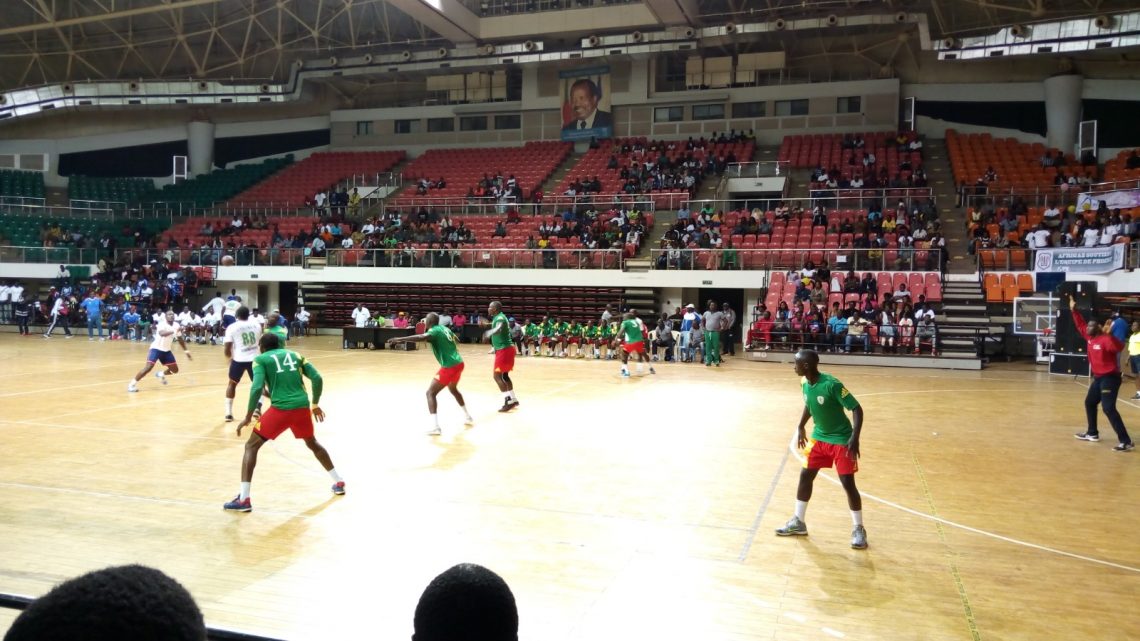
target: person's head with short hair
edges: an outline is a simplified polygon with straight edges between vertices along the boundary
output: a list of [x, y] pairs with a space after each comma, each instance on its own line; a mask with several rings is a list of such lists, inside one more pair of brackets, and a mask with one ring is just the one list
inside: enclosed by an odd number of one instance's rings
[[818, 377], [819, 354], [814, 350], [808, 349], [801, 349], [796, 353], [794, 363], [796, 374], [811, 379]]
[[250, 309], [242, 304], [235, 312], [235, 317], [239, 320], [248, 320], [250, 315]]
[[582, 121], [587, 120], [598, 108], [598, 103], [602, 96], [601, 90], [595, 82], [588, 78], [582, 78], [575, 81], [570, 88], [569, 100], [574, 119]]
[[15, 620], [5, 636], [4, 641], [116, 641], [128, 639], [161, 639], [165, 641], [204, 641], [207, 637], [203, 616], [190, 593], [179, 583], [159, 570], [139, 565], [126, 565], [93, 571], [62, 583], [34, 602]]
[[267, 317], [267, 321], [270, 326], [277, 326], [280, 322], [280, 312], [275, 310], [269, 313]]
[[433, 327], [439, 324], [439, 315], [433, 312], [427, 314], [424, 320], [427, 328]]
[[501, 310], [503, 305], [498, 300], [489, 302], [488, 313], [490, 316], [494, 316], [498, 314]]
[[259, 344], [260, 352], [264, 353], [270, 351], [281, 348], [279, 337], [276, 334], [267, 332], [260, 337]]
[[480, 565], [464, 563], [453, 566], [433, 579], [424, 591], [415, 609], [413, 641], [453, 641], [459, 639], [470, 641], [518, 641], [518, 613], [514, 595], [502, 577]]

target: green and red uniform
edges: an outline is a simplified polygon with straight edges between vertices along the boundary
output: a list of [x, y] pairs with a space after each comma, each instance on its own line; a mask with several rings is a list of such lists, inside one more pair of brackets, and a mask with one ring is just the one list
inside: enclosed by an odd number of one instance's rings
[[253, 378], [247, 412], [253, 412], [259, 401], [264, 387], [268, 386], [271, 406], [261, 417], [253, 431], [271, 441], [288, 429], [292, 431], [295, 438], [303, 439], [314, 437], [314, 428], [310, 409], [309, 396], [305, 388], [303, 377], [308, 377], [312, 383], [312, 401], [314, 405], [318, 403], [323, 390], [323, 380], [314, 366], [298, 353], [285, 349], [276, 349], [258, 355], [253, 362]]
[[810, 469], [832, 468], [833, 464], [839, 475], [853, 474], [858, 471], [857, 462], [849, 456], [847, 445], [853, 433], [853, 427], [845, 411], [859, 407], [859, 403], [843, 384], [830, 374], [820, 373], [818, 380], [812, 385], [805, 377], [802, 381], [802, 389], [805, 403], [813, 420], [814, 427], [806, 449], [804, 467]]
[[508, 319], [504, 313], [500, 312], [492, 320], [493, 331], [491, 335], [491, 344], [495, 351], [494, 372], [499, 373], [507, 373], [513, 370], [516, 353], [516, 348], [511, 337], [510, 324]]
[[440, 368], [434, 378], [445, 386], [459, 382], [464, 366], [463, 361], [459, 354], [456, 346], [457, 340], [455, 334], [442, 325], [435, 325], [426, 332], [426, 340], [429, 344]]
[[622, 336], [624, 341], [623, 348], [629, 354], [645, 352], [645, 338], [641, 327], [641, 323], [636, 319], [627, 319], [622, 321], [618, 331]]

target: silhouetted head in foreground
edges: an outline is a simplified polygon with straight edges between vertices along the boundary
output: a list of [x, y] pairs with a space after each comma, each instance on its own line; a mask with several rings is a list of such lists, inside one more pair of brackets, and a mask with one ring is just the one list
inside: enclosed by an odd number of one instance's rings
[[415, 611], [413, 641], [518, 641], [518, 613], [514, 597], [508, 585], [499, 575], [480, 565], [464, 563], [456, 565], [436, 577], [423, 592]]

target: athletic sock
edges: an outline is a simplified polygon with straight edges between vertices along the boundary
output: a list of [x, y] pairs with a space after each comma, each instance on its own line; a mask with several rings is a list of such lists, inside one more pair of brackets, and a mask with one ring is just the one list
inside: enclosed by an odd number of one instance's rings
[[472, 421], [472, 417], [468, 411], [465, 405], [460, 405], [460, 409], [464, 412], [466, 418]]
[[244, 501], [250, 497], [251, 482], [241, 482], [240, 487], [239, 496], [238, 501]]
[[438, 428], [439, 427], [439, 423], [437, 415], [438, 414], [432, 413], [431, 416], [434, 427]]
[[226, 408], [226, 416], [232, 416], [233, 412], [232, 410], [233, 406], [234, 399], [226, 398], [225, 402]]
[[804, 521], [807, 507], [808, 503], [807, 501], [801, 501], [797, 500], [795, 507], [795, 515], [800, 521]]
[[344, 481], [334, 467], [333, 469], [327, 470], [333, 480], [337, 483]]
[[851, 514], [854, 526], [863, 526], [862, 512], [861, 510], [852, 510]]
[[512, 399], [512, 395], [510, 391], [508, 391], [503, 393], [504, 395], [504, 399], [505, 403], [510, 402]]
[[509, 400], [517, 402], [517, 397], [512, 389], [507, 392], [508, 398]]

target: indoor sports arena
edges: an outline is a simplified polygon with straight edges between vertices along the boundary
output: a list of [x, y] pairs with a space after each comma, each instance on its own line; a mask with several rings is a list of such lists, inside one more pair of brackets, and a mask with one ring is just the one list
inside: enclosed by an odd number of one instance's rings
[[56, 639], [546, 641], [870, 639], [944, 641], [1140, 638], [1129, 604], [1140, 591], [1139, 511], [1140, 454], [1133, 451], [1140, 423], [1140, 13], [1133, 2], [929, 0], [10, 0], [0, 14], [0, 399], [0, 557], [0, 633], [6, 641]]

